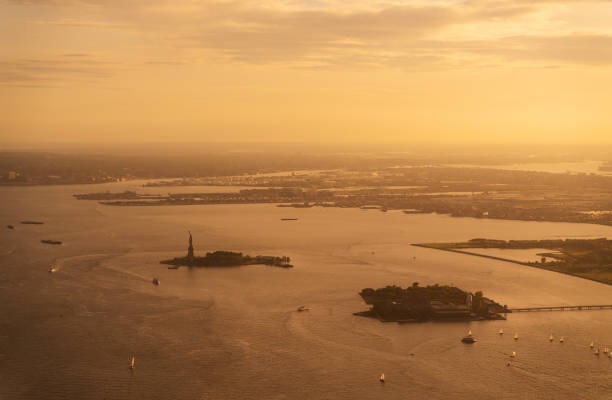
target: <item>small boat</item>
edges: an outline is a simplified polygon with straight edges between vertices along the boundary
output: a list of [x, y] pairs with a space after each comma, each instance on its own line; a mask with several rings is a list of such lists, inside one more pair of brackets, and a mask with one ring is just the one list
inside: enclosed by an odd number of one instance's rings
[[133, 356], [131, 356], [130, 360], [130, 364], [129, 368], [133, 370], [135, 367], [135, 357]]
[[591, 341], [590, 346], [590, 348], [594, 348], [594, 343], [595, 342]]
[[7, 229], [14, 229], [14, 226], [12, 225], [7, 225]]
[[498, 331], [499, 335], [503, 335], [504, 333], [504, 332], [503, 328], [500, 328], [499, 333]]
[[308, 308], [305, 306], [301, 306], [297, 308], [297, 311], [300, 312], [307, 311], [311, 309], [309, 308]]
[[519, 339], [517, 338], [519, 338], [517, 333], [514, 334], [514, 339], [515, 341]]
[[599, 348], [597, 348], [594, 353], [597, 357], [598, 356], [600, 355], [600, 351]]
[[604, 347], [604, 351], [603, 349], [604, 354], [608, 354], [609, 350], [608, 347]]
[[152, 283], [155, 285], [159, 285], [160, 283], [160, 282], [157, 278], [153, 278]]
[[473, 336], [469, 335], [464, 337], [461, 339], [461, 342], [468, 344], [472, 344], [476, 342], [476, 340]]
[[549, 339], [550, 342], [553, 342], [554, 338], [552, 334], [550, 334]]
[[61, 245], [62, 243], [62, 241], [52, 240], [47, 239], [43, 239], [42, 241], [41, 239], [41, 243], [49, 244], [54, 245]]
[[51, 265], [48, 270], [49, 273], [53, 273], [56, 272], [56, 269], [54, 265]]
[[169, 264], [168, 269], [177, 269], [180, 267], [177, 265], [170, 265]]
[[513, 351], [510, 356], [512, 358], [516, 358], [516, 353], [517, 352]]
[[559, 340], [560, 343], [564, 343], [564, 337], [562, 336]]
[[281, 218], [281, 221], [296, 221], [299, 219], [297, 218]]
[[381, 383], [384, 383], [385, 381], [385, 377], [384, 373], [382, 373], [379, 379]]

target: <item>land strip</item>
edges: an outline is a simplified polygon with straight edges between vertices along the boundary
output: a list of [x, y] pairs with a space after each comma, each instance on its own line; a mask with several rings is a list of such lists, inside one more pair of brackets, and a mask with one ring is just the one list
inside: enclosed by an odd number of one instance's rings
[[[599, 239], [535, 240], [512, 240], [508, 241], [487, 239], [473, 239], [467, 242], [443, 243], [427, 243], [411, 244], [415, 246], [481, 257], [533, 267], [561, 273], [606, 284], [612, 285], [612, 241], [605, 238]], [[529, 262], [520, 261], [509, 258], [470, 252], [469, 248], [476, 249], [485, 249], [489, 248], [504, 249], [550, 249], [551, 253], [541, 253], [541, 261]]]

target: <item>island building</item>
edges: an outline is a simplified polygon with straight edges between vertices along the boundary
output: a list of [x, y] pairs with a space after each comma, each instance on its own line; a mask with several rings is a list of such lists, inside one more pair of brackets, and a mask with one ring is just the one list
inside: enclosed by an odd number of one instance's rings
[[432, 314], [435, 318], [466, 318], [471, 316], [472, 310], [472, 295], [470, 293], [466, 297], [466, 304], [444, 303], [437, 300], [430, 301], [430, 306]]
[[458, 304], [450, 303], [446, 304], [440, 301], [432, 300], [430, 303], [431, 312], [433, 317], [438, 318], [466, 318], [470, 316], [471, 312], [467, 305], [463, 304]]

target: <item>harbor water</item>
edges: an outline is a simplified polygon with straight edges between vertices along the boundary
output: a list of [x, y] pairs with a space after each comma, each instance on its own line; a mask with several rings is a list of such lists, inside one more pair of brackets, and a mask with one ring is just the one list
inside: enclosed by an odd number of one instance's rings
[[[612, 358], [594, 355], [588, 344], [612, 347], [612, 311], [513, 313], [504, 321], [406, 324], [388, 323], [352, 315], [368, 308], [357, 294], [363, 288], [389, 285], [450, 284], [472, 292], [480, 290], [499, 303], [514, 307], [612, 303], [612, 286], [511, 263], [411, 246], [420, 242], [463, 241], [478, 237], [497, 239], [531, 239], [612, 237], [612, 228], [600, 225], [493, 220], [340, 208], [280, 208], [271, 204], [139, 207], [115, 207], [74, 199], [71, 194], [101, 191], [100, 186], [1, 187], [0, 241], [0, 399], [358, 399], [362, 398], [497, 399], [612, 399]], [[291, 257], [293, 269], [262, 266], [169, 269], [158, 261], [186, 253], [189, 229], [192, 233], [196, 255], [216, 250]], [[132, 183], [103, 184], [103, 190], [121, 191], [134, 188]], [[469, 329], [479, 341], [469, 346], [459, 341]], [[40, 220], [44, 225], [21, 225], [21, 220]], [[39, 242], [43, 239], [63, 241], [58, 247]], [[565, 338], [564, 343], [548, 340], [550, 334]], [[167, 188], [148, 188], [148, 192], [163, 192]], [[135, 357], [135, 369], [129, 369], [131, 356]], [[203, 188], [179, 188], [193, 193]], [[296, 312], [304, 304], [309, 311]], [[57, 272], [47, 272], [52, 263]], [[378, 382], [384, 372], [385, 383]]]

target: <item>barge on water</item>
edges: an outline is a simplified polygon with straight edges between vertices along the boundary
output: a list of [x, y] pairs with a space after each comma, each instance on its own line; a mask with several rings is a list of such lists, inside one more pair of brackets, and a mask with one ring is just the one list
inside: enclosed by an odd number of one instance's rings
[[54, 245], [60, 245], [64, 242], [55, 240], [51, 240], [45, 239], [47, 240], [41, 240], [41, 243], [49, 244]]

